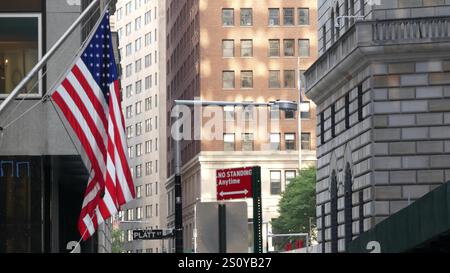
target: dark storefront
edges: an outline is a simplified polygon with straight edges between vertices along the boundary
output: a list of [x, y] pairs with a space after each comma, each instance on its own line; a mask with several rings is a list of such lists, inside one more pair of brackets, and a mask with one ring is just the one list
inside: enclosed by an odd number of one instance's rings
[[[34, 157], [0, 157], [0, 253], [16, 253], [67, 252], [67, 242], [77, 241], [81, 238], [76, 227], [82, 203], [84, 191], [87, 179], [87, 174], [79, 156], [38, 156]], [[82, 245], [82, 252], [96, 252], [96, 243], [95, 237]]]

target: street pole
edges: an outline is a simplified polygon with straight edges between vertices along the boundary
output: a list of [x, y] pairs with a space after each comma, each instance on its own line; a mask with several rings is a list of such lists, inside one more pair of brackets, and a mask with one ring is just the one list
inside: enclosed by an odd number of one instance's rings
[[[174, 179], [175, 201], [175, 247], [176, 253], [183, 253], [183, 235], [182, 202], [182, 195], [181, 172], [181, 134], [179, 129], [177, 129], [175, 138], [175, 175]], [[178, 118], [180, 113], [178, 112]]]
[[262, 215], [261, 180], [261, 167], [254, 167], [252, 171], [253, 203], [253, 221], [254, 253], [263, 253], [262, 234]]

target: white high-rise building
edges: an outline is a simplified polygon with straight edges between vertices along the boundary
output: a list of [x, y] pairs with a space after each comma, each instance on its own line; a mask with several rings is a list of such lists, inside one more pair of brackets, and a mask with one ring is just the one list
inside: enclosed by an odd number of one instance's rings
[[127, 252], [164, 252], [164, 245], [162, 241], [133, 241], [132, 230], [141, 229], [162, 229], [161, 212], [165, 213], [160, 204], [166, 204], [160, 200], [161, 192], [160, 175], [165, 176], [165, 171], [160, 169], [161, 163], [161, 141], [160, 132], [165, 122], [161, 122], [161, 113], [164, 117], [165, 107], [161, 102], [165, 97], [160, 95], [160, 90], [164, 91], [164, 84], [161, 80], [160, 65], [164, 66], [164, 61], [160, 62], [164, 56], [160, 56], [161, 45], [160, 40], [161, 35], [159, 27], [164, 21], [164, 13], [160, 13], [160, 3], [165, 2], [160, 0], [118, 0], [116, 7], [116, 12], [112, 22], [119, 38], [119, 49], [121, 69], [122, 106], [126, 125], [129, 161], [136, 188], [136, 199], [124, 206], [119, 214], [120, 228], [122, 230], [123, 250]]

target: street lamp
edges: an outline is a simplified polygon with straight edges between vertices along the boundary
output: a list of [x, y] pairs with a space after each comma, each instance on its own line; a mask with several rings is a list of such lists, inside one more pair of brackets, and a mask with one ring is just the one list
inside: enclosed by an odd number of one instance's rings
[[[181, 174], [182, 161], [181, 163], [181, 145], [180, 130], [176, 130], [175, 143], [175, 174], [174, 178], [175, 202], [175, 245], [176, 253], [183, 253], [183, 238], [182, 201]], [[271, 107], [276, 106], [282, 111], [297, 111], [298, 105], [296, 102], [284, 100], [280, 100], [265, 102], [238, 102], [216, 101], [188, 100], [175, 100], [174, 102], [176, 106], [180, 105], [191, 106], [242, 106], [269, 106]], [[177, 113], [177, 117], [179, 117], [178, 109], [176, 109]]]

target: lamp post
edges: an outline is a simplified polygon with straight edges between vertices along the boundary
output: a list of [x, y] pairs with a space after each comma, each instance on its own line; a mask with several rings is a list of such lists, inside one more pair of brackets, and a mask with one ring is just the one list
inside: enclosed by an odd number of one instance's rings
[[[175, 243], [176, 253], [183, 253], [183, 230], [182, 207], [182, 189], [181, 170], [182, 166], [181, 157], [181, 134], [180, 130], [176, 130], [175, 143], [175, 173], [174, 177], [175, 203]], [[188, 100], [175, 100], [174, 102], [176, 106], [182, 105], [189, 106], [217, 106], [221, 107], [228, 106], [276, 106], [283, 111], [297, 111], [298, 107], [298, 103], [291, 101], [279, 100], [267, 102], [238, 102], [216, 101]], [[179, 119], [179, 109], [175, 109], [177, 116]]]

